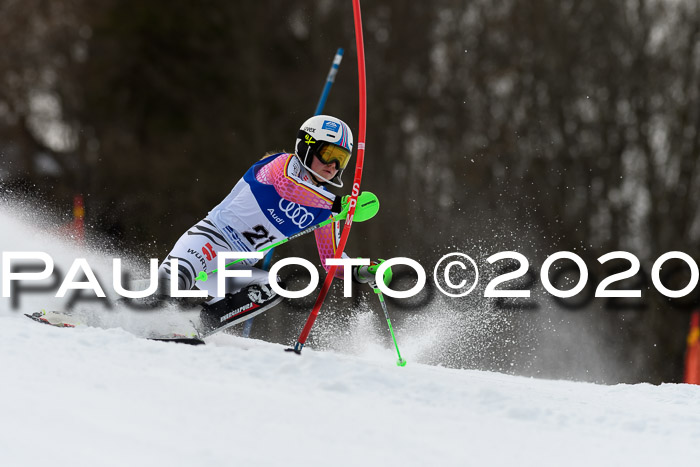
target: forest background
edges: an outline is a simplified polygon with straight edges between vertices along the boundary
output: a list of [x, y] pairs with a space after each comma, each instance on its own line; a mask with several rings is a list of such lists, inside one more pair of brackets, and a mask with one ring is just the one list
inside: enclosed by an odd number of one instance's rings
[[[678, 249], [698, 259], [700, 216], [695, 208], [700, 198], [700, 4], [691, 0], [542, 0], [522, 1], [458, 0], [412, 1], [363, 1], [368, 93], [367, 151], [362, 188], [377, 193], [383, 206], [378, 218], [355, 229], [347, 249], [355, 256], [383, 257], [406, 256], [422, 261], [428, 271], [443, 254], [459, 250], [481, 260], [501, 250], [521, 251], [536, 269], [553, 251], [566, 250], [579, 254], [599, 279], [610, 273], [596, 262], [602, 254], [618, 250], [632, 251], [642, 262], [642, 270], [627, 286], [643, 287], [644, 298], [615, 304], [596, 298], [577, 310], [554, 302], [539, 290], [539, 305], [516, 303], [498, 310], [482, 300], [441, 302], [465, 315], [479, 307], [476, 318], [488, 324], [496, 313], [508, 322], [502, 333], [487, 333], [491, 345], [454, 349], [453, 365], [605, 382], [680, 381], [690, 307], [678, 307], [653, 291], [648, 279], [652, 263], [663, 253]], [[140, 255], [162, 258], [180, 235], [225, 196], [247, 168], [267, 151], [292, 151], [298, 126], [312, 114], [336, 49], [344, 46], [345, 56], [325, 111], [346, 121], [357, 134], [358, 90], [351, 2], [284, 0], [244, 1], [0, 0], [0, 181], [5, 198], [18, 196], [67, 214], [76, 193], [84, 196], [89, 235]], [[315, 258], [313, 242], [298, 242], [283, 253]], [[688, 283], [682, 267], [670, 282]], [[395, 312], [402, 313], [401, 301], [392, 301]]]

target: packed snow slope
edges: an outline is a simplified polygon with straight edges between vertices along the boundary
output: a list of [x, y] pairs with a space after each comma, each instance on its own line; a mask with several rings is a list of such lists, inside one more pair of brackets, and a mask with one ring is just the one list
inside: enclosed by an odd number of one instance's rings
[[[231, 466], [359, 466], [480, 465], [499, 466], [679, 465], [700, 460], [700, 385], [602, 385], [530, 379], [486, 372], [435, 367], [415, 363], [410, 345], [401, 350], [409, 365], [397, 368], [393, 349], [380, 349], [358, 357], [305, 348], [301, 356], [284, 352], [281, 345], [217, 334], [198, 347], [150, 341], [136, 336], [136, 331], [167, 320], [154, 316], [126, 317], [93, 307], [95, 321], [107, 327], [55, 328], [28, 320], [21, 313], [62, 306], [42, 292], [23, 293], [18, 305], [0, 298], [0, 465], [5, 466]], [[0, 243], [5, 251], [48, 251], [64, 272], [77, 255], [85, 256], [100, 275], [108, 279], [111, 266], [104, 255], [88, 254], [43, 233], [45, 229], [29, 227], [0, 209]]]
[[302, 356], [283, 352], [283, 346], [226, 335], [212, 336], [206, 346], [195, 347], [144, 340], [122, 330], [90, 328], [60, 329], [35, 323], [19, 315], [0, 316], [3, 337], [0, 341], [2, 379], [0, 386], [0, 451], [4, 466], [275, 465], [392, 465], [401, 466], [424, 465], [678, 465], [700, 459], [700, 387], [687, 385], [631, 385], [603, 386], [586, 383], [538, 380], [477, 371], [447, 369], [410, 363], [404, 368], [397, 367], [391, 350], [379, 358], [367, 359], [305, 349]]

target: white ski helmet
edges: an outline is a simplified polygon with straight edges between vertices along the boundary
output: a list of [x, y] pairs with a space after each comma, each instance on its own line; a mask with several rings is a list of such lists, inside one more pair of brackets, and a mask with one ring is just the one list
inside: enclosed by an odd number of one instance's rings
[[341, 179], [343, 171], [347, 166], [351, 157], [353, 146], [353, 134], [347, 125], [339, 119], [331, 116], [317, 115], [305, 121], [298, 132], [295, 148], [295, 153], [307, 170], [320, 180], [326, 180], [310, 168], [314, 157], [327, 164], [335, 161], [338, 171], [334, 178], [326, 182], [337, 187], [344, 186]]

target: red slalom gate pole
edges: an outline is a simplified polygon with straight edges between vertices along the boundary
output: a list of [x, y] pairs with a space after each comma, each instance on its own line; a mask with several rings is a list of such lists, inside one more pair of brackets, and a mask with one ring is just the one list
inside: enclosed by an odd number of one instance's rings
[[[358, 65], [359, 91], [359, 128], [357, 148], [357, 159], [349, 209], [342, 233], [340, 242], [334, 256], [336, 259], [341, 257], [348, 239], [360, 189], [364, 159], [366, 124], [366, 84], [364, 48], [360, 7], [360, 0], [353, 0], [353, 7]], [[328, 272], [320, 293], [300, 335], [297, 342], [292, 349], [285, 350], [300, 354], [312, 327], [319, 313], [333, 280], [338, 266], [331, 266]]]

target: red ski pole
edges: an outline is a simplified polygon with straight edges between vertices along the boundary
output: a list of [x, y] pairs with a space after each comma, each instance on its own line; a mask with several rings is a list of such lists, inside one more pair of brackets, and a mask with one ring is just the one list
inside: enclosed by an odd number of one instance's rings
[[[365, 63], [360, 6], [359, 0], [353, 0], [353, 7], [358, 65], [359, 91], [359, 128], [357, 148], [357, 158], [353, 186], [349, 203], [350, 208], [346, 219], [339, 244], [334, 257], [340, 258], [347, 243], [360, 189], [364, 159], [366, 123], [366, 92]], [[320, 293], [300, 335], [297, 342], [292, 349], [285, 350], [300, 354], [312, 327], [319, 313], [332, 282], [338, 266], [331, 266], [328, 272]]]

